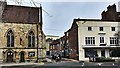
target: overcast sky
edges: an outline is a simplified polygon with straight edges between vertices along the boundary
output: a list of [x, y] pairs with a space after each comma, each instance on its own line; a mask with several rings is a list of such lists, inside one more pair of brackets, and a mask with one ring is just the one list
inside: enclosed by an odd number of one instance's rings
[[[105, 10], [106, 10], [108, 5], [113, 5], [115, 2], [116, 6], [118, 4], [118, 0], [114, 0], [114, 2], [110, 0], [104, 0], [106, 1], [102, 0], [101, 1], [91, 0], [82, 0], [84, 1], [74, 0], [75, 1], [71, 0], [67, 1], [69, 0], [34, 0], [36, 5], [36, 6], [40, 6], [39, 5], [41, 2], [44, 11], [43, 12], [43, 29], [45, 34], [48, 35], [52, 35], [63, 36], [65, 31], [67, 31], [71, 26], [74, 18], [90, 19], [101, 19], [101, 12]], [[34, 5], [30, 3], [30, 0], [22, 0], [22, 5], [30, 6], [34, 6]], [[14, 2], [15, 0], [7, 0], [8, 2], [8, 4], [15, 4], [15, 2]]]

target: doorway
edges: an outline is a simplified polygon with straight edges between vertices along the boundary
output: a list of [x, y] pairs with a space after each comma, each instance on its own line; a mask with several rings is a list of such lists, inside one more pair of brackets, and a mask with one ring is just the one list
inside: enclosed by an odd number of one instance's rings
[[105, 49], [102, 49], [101, 52], [101, 56], [104, 57], [105, 57]]
[[20, 62], [25, 62], [25, 58], [24, 57], [25, 55], [23, 51], [21, 52], [20, 53]]
[[7, 62], [13, 62], [13, 55], [12, 51], [9, 51], [7, 54]]

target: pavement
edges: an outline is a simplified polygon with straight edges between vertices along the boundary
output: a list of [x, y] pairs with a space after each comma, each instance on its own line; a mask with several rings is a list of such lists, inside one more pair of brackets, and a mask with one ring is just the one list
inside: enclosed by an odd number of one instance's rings
[[[0, 68], [3, 66], [19, 66], [32, 65], [44, 65], [46, 63], [44, 62], [36, 63], [28, 62], [24, 62], [22, 63], [0, 63]], [[47, 62], [52, 62], [51, 59], [46, 58]], [[63, 59], [67, 61], [69, 61], [67, 60], [73, 61], [75, 60], [69, 59]]]
[[18, 66], [31, 65], [44, 65], [44, 63], [43, 62], [37, 63], [30, 63], [26, 62], [28, 63], [2, 63], [1, 62], [0, 67], [5, 66]]
[[76, 62], [80, 62], [80, 61], [72, 59], [62, 58], [63, 61], [71, 61]]

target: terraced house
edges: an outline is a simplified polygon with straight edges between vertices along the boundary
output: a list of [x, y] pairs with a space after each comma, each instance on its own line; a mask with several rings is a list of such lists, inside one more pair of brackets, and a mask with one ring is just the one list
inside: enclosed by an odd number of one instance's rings
[[45, 37], [43, 32], [42, 29], [42, 7], [35, 7], [21, 6], [11, 5], [7, 5], [7, 3], [3, 1], [1, 1], [0, 4], [0, 61], [3, 62], [16, 62], [16, 61], [20, 62], [24, 62], [28, 60], [34, 60], [34, 61], [41, 57], [44, 57], [44, 55], [43, 55], [45, 51], [43, 51], [45, 47], [44, 47], [43, 43], [44, 45], [44, 37]]
[[75, 19], [74, 18], [73, 23], [71, 27], [68, 31], [66, 31], [64, 36], [62, 36], [66, 39], [61, 39], [60, 43], [62, 43], [61, 46], [66, 47], [62, 49], [63, 55], [65, 57], [66, 57], [78, 60], [82, 60], [85, 61], [83, 60], [89, 61], [90, 57], [106, 57], [106, 58], [108, 57], [114, 59], [118, 59], [120, 56], [120, 51], [119, 53], [120, 48], [119, 41], [120, 33], [119, 35], [120, 31], [120, 23], [119, 25], [120, 21], [120, 12], [117, 12], [116, 10], [116, 6], [115, 4], [112, 5], [110, 5], [107, 7], [107, 11], [103, 11], [101, 15], [102, 15], [102, 19], [79, 19], [81, 18]]
[[[79, 27], [77, 28], [78, 34], [77, 32], [78, 36], [77, 35], [78, 43], [78, 57], [79, 55], [78, 59], [81, 60], [89, 60], [89, 57], [107, 57], [111, 58], [116, 59], [119, 57], [120, 57], [119, 50], [120, 47], [118, 43], [119, 29], [120, 26], [117, 24], [120, 22], [110, 21], [106, 21], [94, 19], [75, 19], [74, 22]], [[73, 51], [73, 55], [74, 54], [74, 50], [76, 49], [71, 48], [75, 45], [70, 45], [70, 47]]]

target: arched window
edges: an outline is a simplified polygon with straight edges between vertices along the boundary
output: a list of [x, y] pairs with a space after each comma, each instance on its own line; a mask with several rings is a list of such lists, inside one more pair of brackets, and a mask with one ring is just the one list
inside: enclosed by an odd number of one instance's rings
[[28, 35], [28, 47], [35, 47], [35, 37], [33, 31], [30, 31]]
[[14, 32], [13, 34], [12, 30], [9, 30], [7, 34], [7, 47], [14, 47]]

